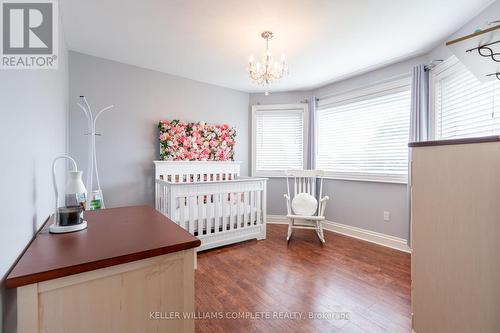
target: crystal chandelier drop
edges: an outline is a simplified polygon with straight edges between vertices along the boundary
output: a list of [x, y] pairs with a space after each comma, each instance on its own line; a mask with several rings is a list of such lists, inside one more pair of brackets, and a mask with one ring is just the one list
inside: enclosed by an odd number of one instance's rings
[[285, 57], [283, 55], [280, 61], [274, 61], [271, 53], [269, 49], [269, 40], [273, 37], [273, 33], [270, 31], [264, 31], [260, 36], [266, 40], [266, 51], [261, 61], [255, 62], [252, 56], [250, 57], [248, 67], [247, 69], [249, 74], [250, 78], [260, 85], [267, 85], [271, 83], [279, 81], [280, 79], [288, 74], [288, 68]]

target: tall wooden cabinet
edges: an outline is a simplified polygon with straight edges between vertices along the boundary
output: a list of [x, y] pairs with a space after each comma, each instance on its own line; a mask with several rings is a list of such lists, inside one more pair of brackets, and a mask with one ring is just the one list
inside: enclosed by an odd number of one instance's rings
[[500, 138], [496, 136], [483, 138], [428, 142], [410, 144], [411, 150], [411, 205], [412, 227], [411, 237], [412, 245], [412, 296], [413, 330], [418, 333], [500, 332]]

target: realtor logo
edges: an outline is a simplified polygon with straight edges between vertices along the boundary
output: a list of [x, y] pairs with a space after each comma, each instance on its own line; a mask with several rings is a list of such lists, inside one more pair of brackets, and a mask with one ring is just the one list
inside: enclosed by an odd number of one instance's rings
[[58, 22], [57, 3], [50, 0], [32, 0], [28, 2], [17, 0], [0, 0], [1, 8], [1, 56], [0, 69], [40, 69], [57, 68], [58, 32], [57, 34]]

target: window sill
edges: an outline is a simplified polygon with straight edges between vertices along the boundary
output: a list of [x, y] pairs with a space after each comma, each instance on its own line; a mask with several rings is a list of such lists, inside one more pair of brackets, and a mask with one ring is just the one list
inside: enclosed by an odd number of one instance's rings
[[407, 185], [408, 183], [407, 179], [387, 179], [377, 178], [363, 177], [359, 177], [339, 176], [325, 175], [324, 179], [334, 180], [347, 181], [366, 182], [377, 183], [398, 184], [403, 185]]
[[[394, 184], [407, 185], [408, 183], [407, 177], [390, 176], [372, 175], [343, 175], [333, 174], [326, 172], [325, 173], [324, 179], [335, 180], [347, 181], [368, 182], [383, 183]], [[273, 179], [283, 179], [287, 177], [283, 174], [275, 173], [256, 173], [252, 174], [252, 177], [263, 177]]]

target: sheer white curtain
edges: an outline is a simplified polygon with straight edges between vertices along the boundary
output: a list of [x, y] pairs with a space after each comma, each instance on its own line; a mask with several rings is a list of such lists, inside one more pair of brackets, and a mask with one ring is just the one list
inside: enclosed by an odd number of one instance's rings
[[[428, 135], [429, 131], [429, 73], [425, 69], [425, 65], [421, 64], [413, 67], [412, 72], [411, 100], [409, 141], [414, 142], [425, 141], [429, 139]], [[409, 219], [408, 245], [411, 245], [411, 189], [411, 164], [409, 168], [407, 191], [408, 195], [408, 221]], [[408, 155], [411, 157], [411, 147]]]
[[428, 140], [429, 124], [429, 74], [424, 65], [420, 64], [413, 67], [412, 72], [411, 104], [410, 125], [410, 142], [424, 141]]
[[309, 116], [308, 140], [307, 169], [315, 169], [316, 165], [316, 124], [317, 118], [316, 114], [317, 104], [317, 96], [312, 96], [308, 98]]

